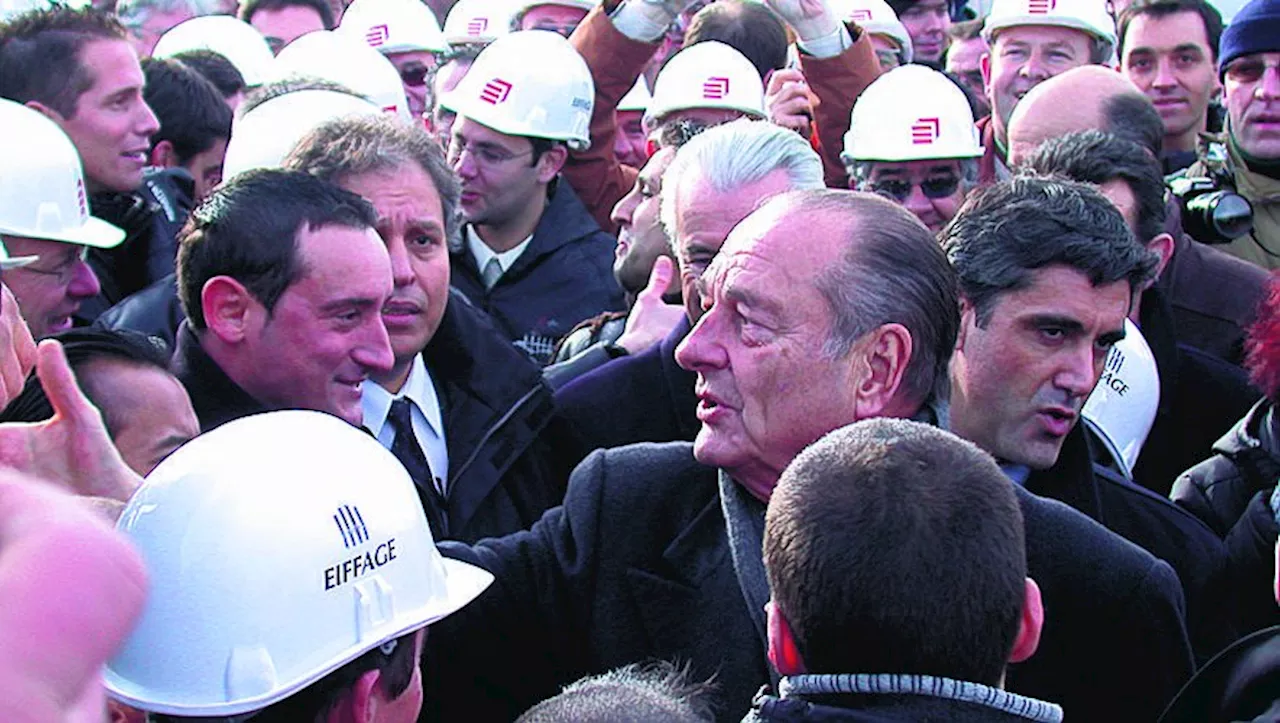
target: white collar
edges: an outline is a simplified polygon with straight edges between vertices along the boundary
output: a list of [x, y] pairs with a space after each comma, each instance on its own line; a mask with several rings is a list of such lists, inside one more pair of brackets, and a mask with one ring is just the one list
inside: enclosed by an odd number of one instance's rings
[[381, 431], [386, 422], [392, 403], [397, 399], [404, 397], [413, 402], [423, 414], [431, 429], [440, 439], [444, 437], [443, 423], [439, 400], [431, 377], [420, 354], [414, 357], [409, 376], [398, 394], [393, 395], [380, 385], [368, 379], [362, 389], [363, 425], [376, 436], [380, 436]]
[[478, 269], [482, 272], [490, 260], [496, 258], [503, 273], [507, 272], [528, 247], [532, 239], [532, 234], [510, 250], [499, 253], [494, 251], [480, 238], [472, 224], [467, 224], [465, 230], [468, 246], [476, 262]]

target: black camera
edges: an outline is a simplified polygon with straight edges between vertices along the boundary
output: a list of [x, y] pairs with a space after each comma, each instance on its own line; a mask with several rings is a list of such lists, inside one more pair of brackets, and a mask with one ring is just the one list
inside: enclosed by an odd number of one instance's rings
[[1169, 187], [1174, 196], [1178, 199], [1184, 231], [1197, 241], [1213, 244], [1228, 243], [1249, 233], [1253, 227], [1253, 210], [1251, 204], [1242, 196], [1210, 177], [1184, 177], [1169, 180]]

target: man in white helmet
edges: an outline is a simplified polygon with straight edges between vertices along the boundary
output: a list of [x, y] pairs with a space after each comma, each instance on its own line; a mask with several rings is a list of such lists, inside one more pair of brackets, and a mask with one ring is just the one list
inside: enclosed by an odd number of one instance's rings
[[592, 82], [586, 65], [565, 39], [545, 31], [523, 31], [500, 38], [483, 50], [468, 74], [442, 102], [457, 112], [447, 156], [462, 183], [460, 210], [466, 223], [461, 241], [451, 250], [452, 284], [490, 314], [511, 339], [542, 364], [550, 360], [555, 343], [581, 320], [605, 311], [623, 309], [622, 293], [611, 274], [615, 242], [592, 218], [572, 188], [559, 177], [570, 148], [585, 149], [589, 143], [587, 129], [592, 110]]
[[0, 278], [13, 292], [31, 332], [37, 339], [70, 329], [82, 302], [96, 296], [100, 289], [97, 277], [84, 258], [89, 248], [114, 248], [124, 240], [124, 231], [90, 215], [85, 184], [75, 146], [54, 122], [28, 107], [0, 99], [0, 124], [7, 130], [0, 138], [0, 154], [5, 158], [6, 170], [0, 177], [0, 235], [8, 254], [23, 260], [0, 261]]
[[440, 556], [416, 499], [413, 484], [397, 460], [364, 432], [316, 412], [280, 411], [238, 420], [188, 443], [158, 467], [131, 498], [116, 527], [137, 547], [150, 575], [150, 596], [137, 626], [106, 667], [105, 682], [110, 697], [147, 713], [154, 723], [195, 719], [202, 721], [413, 723], [422, 705], [421, 660], [426, 628], [468, 604], [493, 581], [490, 573]]
[[517, 0], [512, 9], [512, 31], [527, 30], [544, 30], [558, 33], [568, 38], [574, 30], [592, 8], [597, 4], [596, 0]]
[[1115, 26], [1103, 0], [996, 0], [984, 25], [983, 34], [990, 48], [981, 61], [985, 88], [992, 110], [991, 116], [977, 123], [985, 151], [980, 166], [980, 182], [985, 184], [1008, 177], [1008, 127], [1015, 104], [1035, 85], [1066, 70], [1088, 64], [1106, 64], [1112, 56], [1116, 41]]
[[340, 31], [362, 40], [385, 56], [398, 71], [409, 106], [409, 115], [419, 120], [435, 104], [432, 95], [435, 72], [439, 62], [438, 55], [448, 49], [444, 36], [432, 12], [418, 0], [356, 0], [343, 15]]
[[851, 189], [877, 193], [903, 205], [936, 235], [957, 212], [966, 194], [977, 183], [977, 159], [982, 153], [970, 108], [961, 90], [941, 73], [918, 64], [893, 69], [872, 83], [854, 106], [842, 156], [848, 166]]

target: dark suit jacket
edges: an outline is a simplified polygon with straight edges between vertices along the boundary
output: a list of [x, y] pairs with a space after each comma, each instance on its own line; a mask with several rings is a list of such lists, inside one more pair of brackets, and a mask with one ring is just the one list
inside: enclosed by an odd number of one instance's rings
[[604, 449], [642, 442], [692, 441], [700, 428], [696, 415], [697, 399], [694, 392], [696, 374], [680, 368], [674, 360], [675, 349], [692, 328], [689, 320], [685, 317], [664, 339], [637, 355], [618, 358], [574, 380], [556, 392], [555, 399], [561, 415], [573, 429], [581, 445], [578, 461], [595, 449]]
[[[717, 677], [717, 720], [737, 721], [744, 715], [756, 690], [770, 679], [764, 649], [733, 569], [715, 470], [697, 464], [687, 443], [637, 445], [594, 453], [573, 473], [564, 506], [550, 510], [531, 530], [470, 546], [442, 543], [444, 554], [480, 565], [495, 573], [496, 582], [472, 604], [430, 628], [423, 681], [427, 691], [422, 720], [506, 721], [580, 676], [651, 658], [689, 661], [694, 678]], [[1151, 721], [1191, 674], [1191, 656], [1182, 621], [1182, 600], [1175, 575], [1164, 563], [1061, 504], [1018, 490], [1027, 531], [1029, 572], [1041, 585], [1047, 616], [1039, 654], [1009, 671], [1008, 687], [1012, 691], [1063, 704], [1078, 721]]]

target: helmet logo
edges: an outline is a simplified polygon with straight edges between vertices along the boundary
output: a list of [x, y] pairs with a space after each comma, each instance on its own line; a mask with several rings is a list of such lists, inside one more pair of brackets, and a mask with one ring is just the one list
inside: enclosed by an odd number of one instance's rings
[[88, 209], [86, 192], [84, 182], [82, 178], [77, 178], [77, 203], [81, 217], [88, 217]]
[[730, 79], [727, 77], [709, 77], [703, 84], [702, 98], [709, 100], [722, 100], [728, 95], [730, 88]]
[[478, 36], [482, 34], [487, 30], [488, 24], [488, 19], [484, 17], [478, 17], [470, 20], [467, 26], [467, 34], [470, 36]]
[[852, 13], [848, 17], [855, 22], [860, 23], [869, 22], [873, 20], [873, 14], [870, 9], [860, 8], [852, 11]]
[[368, 44], [373, 47], [378, 47], [386, 43], [389, 38], [389, 30], [387, 24], [380, 24], [372, 27], [368, 30], [365, 37]]
[[370, 536], [357, 507], [344, 505], [339, 507], [333, 518], [340, 531], [345, 549], [355, 547], [368, 541]]
[[933, 143], [940, 135], [940, 121], [936, 116], [931, 118], [919, 118], [911, 127], [912, 145], [928, 145]]
[[1028, 0], [1028, 14], [1047, 14], [1056, 8], [1056, 0]]
[[512, 84], [498, 78], [495, 78], [485, 84], [480, 95], [481, 100], [492, 105], [500, 104], [506, 100], [512, 88]]

